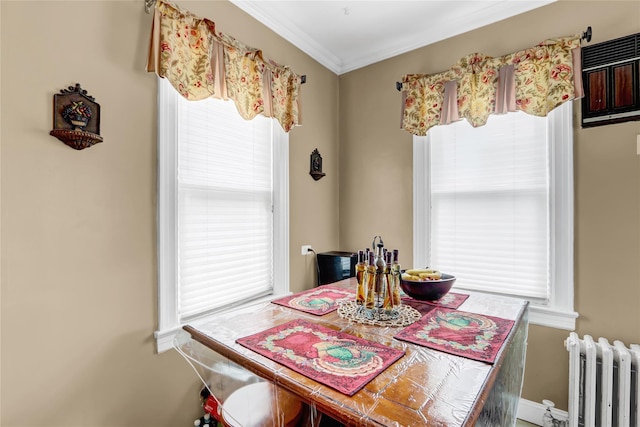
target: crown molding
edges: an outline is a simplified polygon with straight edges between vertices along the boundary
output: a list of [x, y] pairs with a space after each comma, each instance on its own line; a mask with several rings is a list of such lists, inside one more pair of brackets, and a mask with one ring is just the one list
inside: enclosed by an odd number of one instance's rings
[[480, 9], [471, 10], [453, 20], [434, 22], [424, 27], [423, 31], [417, 32], [408, 37], [399, 36], [393, 39], [389, 39], [387, 44], [375, 43], [374, 47], [360, 55], [342, 58], [327, 49], [295, 25], [289, 24], [274, 17], [273, 7], [266, 1], [229, 0], [236, 6], [276, 33], [334, 73], [339, 75], [388, 59], [423, 47], [437, 42], [508, 18], [552, 3], [558, 0], [534, 0], [530, 1], [510, 0], [490, 0], [483, 2], [487, 5]]
[[264, 2], [240, 0], [230, 0], [230, 2], [257, 20], [295, 46], [310, 56], [319, 63], [338, 75], [341, 74], [342, 65], [340, 59], [315, 41], [302, 32], [295, 26], [286, 24], [280, 20], [274, 18], [272, 13], [269, 13], [268, 2]]

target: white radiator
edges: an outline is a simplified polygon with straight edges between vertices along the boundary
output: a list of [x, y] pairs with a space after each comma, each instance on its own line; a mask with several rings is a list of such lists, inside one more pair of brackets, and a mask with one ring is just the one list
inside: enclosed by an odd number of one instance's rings
[[587, 334], [581, 340], [573, 331], [564, 343], [569, 353], [569, 400], [568, 405], [569, 427], [605, 427], [609, 426], [622, 427], [640, 427], [639, 409], [640, 405], [640, 377], [637, 372], [640, 362], [640, 346], [634, 344], [628, 348], [620, 341], [615, 341], [611, 345], [606, 338], [599, 338], [597, 342]]

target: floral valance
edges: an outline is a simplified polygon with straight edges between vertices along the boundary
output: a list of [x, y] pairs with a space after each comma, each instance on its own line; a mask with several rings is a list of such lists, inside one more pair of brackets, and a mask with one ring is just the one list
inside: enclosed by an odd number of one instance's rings
[[233, 100], [241, 116], [248, 120], [260, 114], [277, 119], [286, 132], [294, 126], [301, 124], [300, 92], [301, 79], [287, 67], [264, 59], [261, 51], [247, 46], [227, 35], [216, 31], [215, 23], [205, 18], [199, 18], [167, 2], [156, 1], [152, 27], [147, 70], [167, 79], [182, 96], [190, 100], [199, 100], [211, 97]]
[[489, 115], [520, 110], [536, 116], [546, 116], [548, 112], [565, 102], [583, 96], [580, 53], [580, 36], [547, 40], [534, 47], [496, 58], [480, 54], [471, 54], [461, 59], [447, 71], [431, 75], [408, 74], [402, 77], [402, 128], [415, 135], [426, 135], [428, 129], [436, 125], [449, 123], [465, 118], [474, 128], [486, 124]]

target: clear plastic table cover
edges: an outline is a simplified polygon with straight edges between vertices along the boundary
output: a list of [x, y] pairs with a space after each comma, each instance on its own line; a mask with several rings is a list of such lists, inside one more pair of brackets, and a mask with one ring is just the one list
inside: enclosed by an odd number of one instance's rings
[[[187, 332], [181, 331], [174, 337], [174, 347], [187, 361], [203, 384], [218, 403], [218, 413], [213, 415], [216, 419], [224, 413], [225, 421], [236, 427], [281, 426], [285, 425], [284, 403], [281, 407], [285, 393], [289, 399], [296, 397], [285, 390], [277, 386], [272, 389], [261, 388], [252, 390], [252, 396], [260, 400], [261, 406], [254, 402], [238, 402], [238, 398], [233, 406], [236, 412], [239, 406], [246, 406], [251, 413], [231, 413], [234, 411], [227, 411], [223, 404], [235, 392], [246, 386], [268, 381], [263, 379], [210, 349], [192, 338]], [[305, 405], [303, 411], [294, 418], [301, 419], [305, 426], [319, 425], [320, 415], [316, 413], [311, 414], [309, 405]], [[273, 391], [271, 396], [262, 395], [258, 396], [254, 395], [256, 390]], [[265, 405], [267, 399], [273, 402], [275, 406]], [[248, 424], [243, 424], [240, 420], [250, 420]], [[244, 394], [240, 399], [245, 399]], [[294, 406], [289, 403], [288, 407]]]
[[[522, 386], [528, 325], [528, 302], [519, 299], [466, 292], [471, 295], [458, 310], [500, 317], [516, 321], [493, 365], [449, 354], [392, 338], [401, 328], [366, 325], [348, 321], [339, 317], [337, 312], [316, 316], [271, 303], [258, 304], [196, 321], [184, 327], [189, 334], [179, 334], [175, 342], [176, 349], [191, 362], [203, 383], [209, 385], [212, 394], [223, 403], [230, 393], [244, 385], [259, 381], [270, 381], [280, 388], [294, 394], [307, 405], [303, 425], [316, 426], [321, 416], [328, 416], [347, 426], [514, 426]], [[405, 351], [405, 355], [377, 376], [353, 396], [345, 395], [237, 344], [236, 339], [266, 330], [289, 321], [301, 318], [358, 337]], [[356, 288], [354, 279], [347, 279], [333, 285]]]

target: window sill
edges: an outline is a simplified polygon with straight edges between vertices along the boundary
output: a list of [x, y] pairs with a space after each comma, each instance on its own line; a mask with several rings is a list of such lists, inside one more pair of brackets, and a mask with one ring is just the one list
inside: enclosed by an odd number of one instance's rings
[[529, 323], [536, 325], [572, 331], [575, 330], [576, 319], [579, 315], [577, 312], [565, 310], [558, 308], [554, 308], [533, 304], [530, 304], [529, 317]]
[[[576, 320], [579, 316], [579, 313], [559, 306], [551, 306], [543, 305], [536, 301], [529, 300], [529, 324], [566, 330], [575, 331]], [[463, 293], [474, 293], [492, 295], [492, 293], [474, 289], [470, 289], [457, 285], [452, 289], [461, 291]], [[512, 298], [517, 298], [527, 300], [527, 298], [519, 296], [511, 295]], [[510, 296], [504, 293], [503, 296]]]
[[223, 310], [208, 314], [201, 317], [195, 318], [181, 325], [169, 329], [156, 331], [154, 335], [156, 342], [156, 352], [159, 354], [164, 352], [173, 348], [174, 337], [182, 330], [182, 326], [192, 322], [205, 320], [210, 317], [224, 314], [232, 310], [242, 310], [247, 309], [253, 306], [268, 303], [275, 299], [291, 294], [291, 292], [283, 293], [284, 294], [270, 295], [256, 299], [240, 305], [236, 305]]

